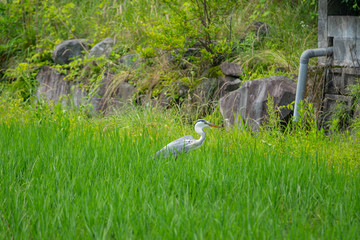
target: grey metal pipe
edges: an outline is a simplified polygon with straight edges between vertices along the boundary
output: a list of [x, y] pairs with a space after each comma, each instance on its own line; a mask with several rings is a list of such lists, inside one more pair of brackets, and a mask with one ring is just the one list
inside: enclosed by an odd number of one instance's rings
[[295, 101], [294, 116], [294, 120], [295, 122], [299, 121], [299, 113], [300, 103], [304, 98], [305, 89], [306, 85], [308, 67], [309, 59], [313, 57], [326, 56], [332, 55], [333, 53], [333, 47], [328, 47], [330, 48], [311, 49], [305, 50], [302, 54], [300, 58], [300, 66], [298, 79], [296, 95]]

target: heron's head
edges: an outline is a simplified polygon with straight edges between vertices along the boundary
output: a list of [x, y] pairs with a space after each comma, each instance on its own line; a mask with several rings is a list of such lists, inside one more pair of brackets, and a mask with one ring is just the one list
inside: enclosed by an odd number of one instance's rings
[[221, 128], [223, 127], [214, 124], [203, 119], [198, 120], [195, 124], [195, 129], [200, 128], [198, 129], [202, 129], [206, 127], [210, 127]]

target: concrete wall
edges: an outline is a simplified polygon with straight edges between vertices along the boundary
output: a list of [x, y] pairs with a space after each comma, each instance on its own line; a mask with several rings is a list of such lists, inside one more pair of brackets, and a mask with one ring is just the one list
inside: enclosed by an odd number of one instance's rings
[[[328, 16], [329, 9], [328, 8], [328, 0], [319, 0], [318, 30], [318, 47], [323, 48], [333, 46], [334, 48], [334, 58], [332, 64], [336, 66], [353, 67], [360, 67], [360, 18], [357, 16]], [[324, 65], [326, 64], [326, 57], [321, 57], [323, 58], [319, 58], [319, 64]]]
[[[322, 109], [324, 113], [323, 124], [331, 119], [331, 112], [340, 101], [344, 103], [349, 109], [353, 108], [353, 97], [349, 96], [351, 85], [357, 84], [357, 81], [360, 77], [360, 16], [339, 15], [334, 13], [345, 12], [350, 12], [348, 11], [339, 11], [339, 9], [331, 9], [338, 7], [345, 7], [338, 2], [334, 2], [327, 0], [319, 0], [318, 29], [318, 48], [324, 48], [332, 46], [334, 49], [334, 53], [332, 58], [326, 57], [321, 57], [317, 60], [320, 66], [328, 66], [325, 76], [325, 82], [323, 98], [323, 105]], [[354, 116], [360, 114], [354, 114]], [[355, 110], [356, 112], [360, 110]]]
[[328, 34], [327, 32], [328, 38], [333, 38], [334, 58], [333, 65], [348, 67], [359, 67], [360, 57], [359, 52], [360, 54], [360, 18], [353, 16], [328, 16], [327, 24]]
[[[327, 0], [319, 0], [318, 20], [318, 47], [320, 48], [324, 48], [328, 47], [328, 43], [327, 16]], [[327, 57], [319, 57], [318, 59], [318, 63], [323, 66], [326, 65], [326, 61]]]

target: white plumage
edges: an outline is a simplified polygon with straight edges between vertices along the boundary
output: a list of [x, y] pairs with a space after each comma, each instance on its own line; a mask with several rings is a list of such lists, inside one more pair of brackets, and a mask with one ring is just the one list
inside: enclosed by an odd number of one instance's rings
[[201, 146], [205, 140], [206, 139], [206, 135], [203, 129], [207, 127], [212, 127], [221, 128], [221, 127], [202, 119], [199, 119], [195, 124], [195, 130], [200, 136], [201, 137], [197, 140], [193, 137], [190, 135], [188, 135], [173, 141], [168, 144], [157, 152], [156, 153], [156, 157], [167, 157], [171, 155], [173, 155], [177, 158], [180, 153], [186, 153]]

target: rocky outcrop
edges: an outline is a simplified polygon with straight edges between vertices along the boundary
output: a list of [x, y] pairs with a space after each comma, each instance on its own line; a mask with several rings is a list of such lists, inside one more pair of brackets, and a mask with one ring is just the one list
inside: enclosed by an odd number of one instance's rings
[[[220, 111], [225, 121], [228, 126], [232, 126], [236, 123], [241, 124], [241, 117], [243, 122], [250, 125], [252, 130], [258, 130], [261, 124], [265, 123], [267, 115], [267, 108], [268, 96], [273, 99], [275, 107], [285, 106], [291, 103], [295, 100], [296, 88], [296, 83], [288, 78], [283, 76], [276, 76], [250, 81], [244, 82], [240, 88], [226, 95], [220, 99]], [[281, 108], [279, 115], [280, 119], [284, 120], [288, 118], [292, 115], [292, 111], [287, 108]]]
[[89, 56], [97, 58], [103, 56], [109, 57], [113, 46], [114, 46], [115, 42], [112, 38], [109, 37], [107, 38], [93, 46], [90, 51]]
[[216, 89], [215, 99], [218, 100], [230, 92], [237, 90], [241, 84], [241, 82], [240, 78], [243, 74], [243, 69], [241, 65], [234, 63], [228, 62], [224, 62], [220, 64], [220, 67], [221, 71], [225, 76], [221, 78], [219, 78], [219, 85], [217, 91]]
[[136, 89], [126, 81], [126, 77], [122, 76], [118, 76], [108, 73], [107, 72], [99, 84], [100, 85], [99, 90], [96, 95], [92, 98], [91, 102], [95, 110], [107, 113], [119, 108], [127, 104], [131, 104], [133, 95]]
[[37, 99], [43, 99], [47, 101], [51, 101], [56, 104], [60, 102], [64, 105], [68, 105], [73, 103], [77, 106], [84, 103], [84, 98], [87, 94], [83, 89], [79, 87], [77, 83], [64, 80], [65, 76], [64, 74], [61, 74], [47, 66], [41, 68], [36, 78], [38, 80], [39, 84], [38, 88], [36, 93]]
[[140, 55], [138, 54], [127, 54], [118, 59], [118, 61], [122, 67], [129, 71], [132, 70], [136, 69], [140, 67], [141, 63], [142, 60]]
[[[85, 104], [91, 104], [93, 107], [93, 112], [108, 112], [112, 109], [120, 107], [132, 100], [132, 97], [135, 90], [133, 86], [126, 82], [126, 77], [116, 76], [108, 72], [104, 74], [102, 80], [94, 85], [87, 85], [88, 88], [80, 87], [80, 82], [70, 81], [65, 80], [65, 75], [57, 72], [55, 69], [45, 66], [38, 72], [37, 79], [39, 83], [36, 95], [39, 100], [41, 98], [47, 101], [52, 101], [56, 104], [60, 102], [64, 105], [68, 105], [70, 104], [76, 107]], [[57, 45], [53, 53], [53, 58], [54, 62], [62, 65], [70, 63], [72, 59], [84, 56], [84, 51], [89, 49], [89, 41], [82, 39], [78, 39], [76, 40], [67, 40]], [[90, 50], [89, 55], [96, 58], [103, 56], [107, 57], [109, 56], [114, 45], [114, 40], [111, 38], [107, 38], [98, 43]], [[96, 87], [96, 92], [92, 91], [94, 87]], [[130, 66], [133, 63], [124, 63]]]
[[65, 75], [57, 72], [56, 70], [46, 66], [41, 69], [37, 75], [37, 79], [39, 83], [36, 94], [38, 99], [43, 99], [47, 101], [51, 101], [56, 104], [61, 102], [64, 105], [71, 105], [77, 107], [83, 104], [91, 104], [93, 107], [93, 112], [96, 113], [100, 111], [105, 113], [111, 111], [115, 108], [118, 108], [130, 102], [131, 102], [134, 91], [134, 87], [127, 83], [124, 78], [120, 78], [110, 74], [106, 74], [98, 84], [98, 90], [95, 94], [89, 95], [89, 90], [79, 86], [79, 82], [67, 81], [64, 79]]
[[205, 104], [211, 101], [216, 101], [220, 99], [222, 97], [230, 92], [234, 91], [238, 89], [241, 83], [241, 80], [237, 78], [229, 80], [228, 78], [224, 77], [221, 77], [217, 78], [205, 78], [198, 86], [194, 91], [193, 93], [193, 97], [195, 101], [200, 103]]
[[240, 79], [237, 79], [229, 81], [226, 77], [221, 77], [217, 78], [204, 78], [200, 84], [192, 91], [191, 90], [188, 104], [190, 109], [189, 114], [194, 114], [190, 112], [195, 112], [198, 114], [203, 115], [210, 114], [216, 107], [220, 98], [225, 95], [232, 91], [238, 89], [241, 83]]
[[52, 58], [54, 62], [61, 65], [68, 64], [74, 59], [78, 58], [84, 55], [84, 52], [88, 50], [89, 48], [89, 41], [85, 39], [75, 39], [71, 40], [68, 40], [64, 41], [56, 46], [54, 52], [53, 50]]
[[240, 86], [242, 81], [238, 78], [232, 79], [230, 81], [228, 77], [223, 77], [225, 78], [221, 78], [220, 81], [218, 89], [216, 91], [215, 95], [215, 99], [218, 100], [222, 97], [229, 93], [238, 89], [239, 89]]
[[241, 65], [234, 63], [226, 62], [224, 62], [220, 64], [220, 67], [222, 72], [225, 76], [229, 76], [237, 78], [244, 74], [243, 73], [242, 70], [243, 70]]

